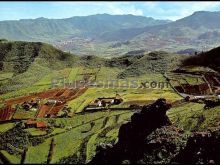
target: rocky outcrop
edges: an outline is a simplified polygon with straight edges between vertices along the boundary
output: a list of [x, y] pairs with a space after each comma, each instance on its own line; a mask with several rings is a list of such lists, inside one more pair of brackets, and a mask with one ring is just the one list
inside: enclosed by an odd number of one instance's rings
[[143, 156], [145, 148], [144, 144], [146, 137], [150, 135], [154, 131], [158, 128], [165, 126], [171, 125], [171, 123], [166, 115], [167, 110], [172, 106], [167, 104], [165, 99], [158, 99], [155, 103], [148, 105], [143, 106], [142, 111], [131, 116], [131, 121], [121, 126], [118, 136], [118, 142], [112, 147], [108, 145], [104, 147], [97, 147], [97, 154], [93, 160], [89, 163], [121, 163], [126, 160], [129, 160], [129, 162], [136, 162]]
[[176, 162], [182, 164], [220, 164], [220, 129], [218, 128], [213, 131], [201, 132], [196, 132], [191, 135], [188, 140], [186, 146], [171, 162]]
[[110, 144], [103, 144], [97, 147], [97, 154], [89, 164], [115, 164], [113, 163], [122, 164], [144, 163], [151, 164], [160, 164], [175, 163], [179, 164], [188, 163], [213, 163], [211, 164], [219, 163], [220, 148], [219, 140], [220, 136], [220, 130], [218, 129], [213, 132], [186, 133], [184, 131], [177, 128], [173, 126], [166, 115], [166, 113], [171, 106], [167, 104], [165, 99], [158, 99], [155, 103], [148, 105], [143, 106], [141, 112], [135, 114], [131, 117], [131, 121], [121, 126], [119, 130], [118, 138], [118, 142], [114, 145]]

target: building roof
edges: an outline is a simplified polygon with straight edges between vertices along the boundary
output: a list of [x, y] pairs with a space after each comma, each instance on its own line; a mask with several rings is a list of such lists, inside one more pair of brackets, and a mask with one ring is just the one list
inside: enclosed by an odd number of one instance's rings
[[26, 124], [31, 125], [36, 125], [37, 128], [43, 128], [47, 127], [47, 123], [42, 121], [36, 121], [32, 119], [28, 119], [26, 123]]
[[47, 127], [47, 123], [43, 122], [37, 122], [36, 124], [37, 128], [43, 128]]
[[28, 119], [26, 122], [26, 124], [30, 125], [35, 124], [36, 124], [36, 121], [32, 119]]

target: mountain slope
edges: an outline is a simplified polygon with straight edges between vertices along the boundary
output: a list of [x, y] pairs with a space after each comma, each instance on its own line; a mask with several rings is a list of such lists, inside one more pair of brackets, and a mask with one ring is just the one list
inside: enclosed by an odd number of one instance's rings
[[38, 41], [48, 42], [51, 43], [61, 50], [74, 52], [80, 55], [115, 56], [119, 56], [133, 50], [139, 50], [141, 49], [149, 51], [159, 51], [161, 50], [171, 52], [177, 52], [181, 50], [194, 49], [201, 51], [208, 50], [219, 45], [220, 43], [220, 24], [219, 22], [220, 12], [214, 12], [200, 11], [194, 13], [191, 15], [173, 22], [165, 20], [157, 20], [147, 17], [128, 15], [116, 15], [100, 14], [88, 16], [67, 18], [68, 19], [49, 19], [43, 18], [14, 21], [0, 21], [0, 37], [3, 38], [15, 40]]
[[138, 50], [142, 49], [150, 52], [155, 50], [158, 51], [178, 52], [181, 50], [197, 49], [199, 52], [204, 51], [211, 49], [220, 45], [220, 24], [219, 22], [220, 12], [213, 12], [199, 11], [201, 12], [196, 12], [191, 15], [173, 22], [169, 22], [165, 24], [156, 25], [152, 26], [138, 27], [138, 26], [127, 28], [122, 28], [117, 30], [107, 31], [99, 34], [99, 38], [100, 42], [96, 40], [85, 40], [74, 38], [68, 40], [57, 42], [56, 46], [63, 50], [67, 50], [73, 52], [77, 52], [77, 54], [94, 54], [102, 56], [119, 56], [124, 54], [129, 51]]
[[212, 31], [216, 30], [220, 30], [220, 24], [218, 20], [220, 16], [220, 12], [216, 12], [198, 11], [200, 12], [196, 12], [189, 16], [170, 23], [163, 25], [153, 26], [155, 27], [147, 27], [142, 29], [144, 29], [144, 33], [150, 33], [153, 35], [159, 35], [165, 37], [191, 37], [191, 40], [193, 37], [197, 37], [197, 34], [201, 34], [209, 30]]
[[209, 67], [215, 70], [220, 71], [219, 62], [220, 64], [220, 47], [216, 47], [218, 48], [215, 48], [209, 51], [205, 52], [203, 52], [195, 56], [190, 57], [184, 60], [183, 62], [183, 66], [192, 66], [190, 65], [199, 66]]
[[[102, 34], [102, 38], [105, 42], [120, 41], [130, 41], [129, 47], [134, 47], [151, 51], [156, 50], [162, 50], [176, 52], [180, 50], [191, 49], [196, 49], [200, 51], [210, 49], [220, 44], [220, 24], [219, 22], [220, 12], [199, 11], [194, 13], [191, 15], [173, 22], [165, 24], [146, 27], [123, 29], [116, 31], [104, 33]], [[128, 49], [127, 47], [120, 49]]]
[[27, 19], [16, 21], [0, 21], [0, 37], [13, 40], [17, 40], [40, 41], [54, 41], [67, 38], [76, 37], [92, 37], [99, 38], [99, 35], [105, 32], [107, 32], [125, 28], [142, 27], [155, 25], [167, 23], [169, 21], [157, 20], [152, 19], [154, 18], [147, 17], [128, 15], [116, 15], [100, 14], [95, 15], [87, 16], [78, 16], [70, 18], [64, 19], [48, 19], [44, 18], [32, 19]]

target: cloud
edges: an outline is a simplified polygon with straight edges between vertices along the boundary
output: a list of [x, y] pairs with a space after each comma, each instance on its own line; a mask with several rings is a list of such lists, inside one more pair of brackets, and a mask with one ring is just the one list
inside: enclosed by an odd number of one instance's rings
[[[184, 2], [179, 1], [171, 2], [160, 1], [154, 2], [155, 1], [141, 2], [142, 1], [137, 2], [133, 1], [134, 2], [115, 2], [117, 1], [112, 2], [108, 1], [104, 2], [88, 2], [90, 1], [82, 2], [67, 2], [62, 2], [0, 2], [0, 20], [20, 19], [27, 18], [35, 18], [39, 17], [54, 18], [66, 18], [76, 16], [84, 16], [98, 14], [103, 14], [103, 13], [119, 15], [126, 14], [138, 15], [156, 18], [157, 19], [165, 19], [176, 20], [190, 15], [196, 11], [202, 11], [200, 10], [211, 11], [220, 11], [220, 2], [213, 2], [205, 1], [207, 2], [199, 1]], [[9, 12], [13, 11], [13, 13]]]
[[197, 1], [191, 2], [179, 2], [175, 1], [177, 2], [145, 2], [144, 6], [146, 7], [146, 10], [144, 14], [147, 15], [151, 16], [155, 18], [164, 19], [168, 19], [175, 20], [188, 16], [197, 11], [219, 11], [220, 9], [220, 2], [209, 2], [211, 1], [201, 2]]
[[137, 8], [131, 5], [131, 6], [126, 5], [126, 6], [111, 4], [107, 7], [110, 9], [111, 13], [112, 14], [121, 15], [125, 14], [140, 15], [144, 15], [144, 14], [143, 10]]

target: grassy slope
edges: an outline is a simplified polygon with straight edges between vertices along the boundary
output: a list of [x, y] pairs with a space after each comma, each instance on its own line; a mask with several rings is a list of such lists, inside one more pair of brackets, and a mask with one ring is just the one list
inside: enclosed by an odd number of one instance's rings
[[2, 150], [0, 151], [9, 161], [10, 159], [10, 163], [13, 164], [19, 164], [20, 162], [20, 157], [15, 156], [8, 153], [7, 151]]
[[[206, 130], [209, 128], [219, 127], [219, 119], [220, 107], [217, 107], [206, 110], [203, 109], [204, 105], [205, 104], [193, 103], [186, 103], [181, 106], [176, 108], [172, 108], [168, 113], [168, 115], [171, 119], [174, 124], [183, 129], [189, 131], [201, 131]], [[199, 117], [204, 116], [205, 120], [200, 122]]]
[[5, 132], [14, 127], [14, 124], [12, 123], [9, 123], [5, 124], [1, 124], [0, 127], [0, 133]]
[[[41, 43], [21, 42], [7, 42], [5, 43], [0, 43], [0, 49], [5, 50], [0, 53], [1, 58], [0, 63], [3, 64], [0, 68], [1, 72], [1, 77], [8, 78], [12, 78], [8, 81], [0, 84], [0, 88], [8, 91], [12, 91], [20, 89], [31, 86], [38, 81], [43, 78], [51, 72], [69, 67], [75, 66], [79, 58], [76, 56], [61, 51], [55, 48], [50, 45]], [[13, 78], [11, 75], [13, 72]]]

